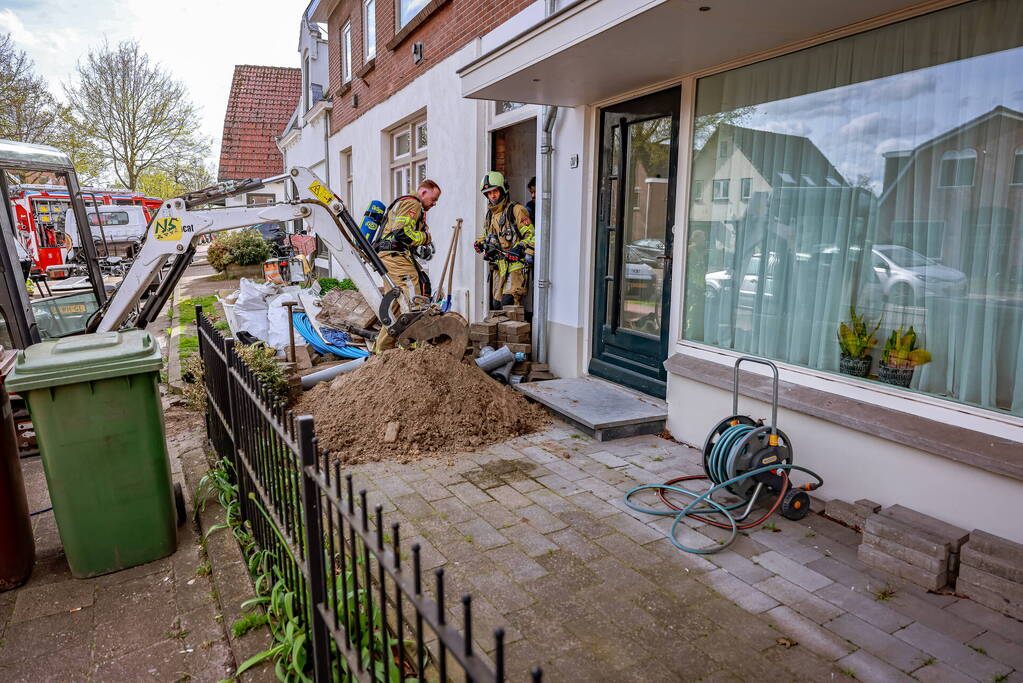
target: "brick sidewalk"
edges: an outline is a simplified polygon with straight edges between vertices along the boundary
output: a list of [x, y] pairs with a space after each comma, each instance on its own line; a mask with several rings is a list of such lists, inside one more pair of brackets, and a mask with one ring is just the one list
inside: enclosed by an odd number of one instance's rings
[[[491, 653], [490, 631], [497, 625], [506, 625], [511, 680], [527, 680], [526, 668], [541, 664], [548, 681], [821, 680], [848, 674], [864, 681], [1023, 681], [1023, 635], [1023, 625], [969, 600], [929, 593], [857, 561], [858, 533], [815, 514], [797, 523], [774, 516], [774, 526], [745, 533], [727, 550], [707, 557], [680, 552], [665, 538], [672, 519], [635, 514], [621, 503], [624, 492], [637, 485], [701, 471], [700, 452], [650, 435], [599, 444], [558, 422], [548, 431], [456, 457], [427, 459], [414, 464], [376, 463], [354, 467], [356, 484], [369, 490], [370, 505], [383, 504], [386, 522], [401, 521], [404, 548], [418, 541], [423, 548], [424, 570], [444, 565], [452, 596], [471, 591], [479, 647]], [[728, 534], [697, 521], [688, 521], [680, 539], [690, 546], [711, 547]], [[460, 609], [450, 609], [450, 619], [457, 623]]]

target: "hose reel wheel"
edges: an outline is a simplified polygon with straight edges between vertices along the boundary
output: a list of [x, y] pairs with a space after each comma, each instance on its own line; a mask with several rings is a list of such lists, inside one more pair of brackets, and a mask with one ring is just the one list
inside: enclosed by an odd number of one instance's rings
[[709, 462], [714, 446], [726, 431], [731, 427], [737, 425], [744, 425], [755, 427], [758, 423], [748, 416], [742, 415], [732, 415], [725, 418], [715, 425], [706, 439], [703, 451], [703, 466], [705, 472], [710, 472]]
[[[777, 430], [778, 441], [777, 445], [771, 445], [771, 427], [761, 426], [752, 430], [740, 441], [733, 446], [728, 456], [725, 470], [726, 480], [734, 478], [748, 472], [768, 466], [793, 463], [793, 455], [791, 443], [782, 430]], [[728, 490], [738, 496], [745, 498], [750, 494], [757, 484], [761, 483], [775, 491], [780, 491], [782, 487], [782, 478], [772, 472], [765, 472], [751, 478], [747, 478], [728, 486]]]
[[782, 501], [779, 511], [786, 518], [795, 521], [802, 519], [810, 512], [810, 501], [808, 493], [801, 489], [792, 489], [787, 492]]

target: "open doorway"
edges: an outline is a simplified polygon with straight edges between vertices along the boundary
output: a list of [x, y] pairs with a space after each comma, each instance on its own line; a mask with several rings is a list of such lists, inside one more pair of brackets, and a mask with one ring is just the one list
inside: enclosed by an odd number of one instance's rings
[[[531, 119], [491, 132], [491, 169], [502, 173], [508, 183], [511, 201], [530, 207], [531, 196], [527, 186], [536, 173], [537, 135], [536, 120]], [[531, 314], [533, 306], [532, 283], [531, 279], [529, 290], [523, 302], [528, 318]]]

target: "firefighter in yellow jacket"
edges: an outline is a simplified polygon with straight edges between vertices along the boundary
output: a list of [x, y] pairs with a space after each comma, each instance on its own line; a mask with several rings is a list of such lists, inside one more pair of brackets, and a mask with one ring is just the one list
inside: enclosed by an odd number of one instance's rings
[[490, 263], [492, 309], [506, 305], [520, 305], [528, 290], [529, 271], [533, 263], [535, 231], [528, 209], [522, 205], [511, 201], [508, 192], [508, 183], [500, 172], [490, 171], [482, 178], [481, 191], [489, 202], [484, 222], [483, 237], [477, 240], [474, 245], [477, 252], [483, 255], [484, 260]]
[[[397, 286], [404, 288], [410, 297], [431, 295], [429, 281], [417, 262], [417, 257], [427, 260], [432, 256], [433, 248], [429, 229], [425, 220], [425, 213], [438, 202], [441, 192], [436, 182], [426, 179], [418, 187], [415, 194], [398, 197], [387, 209], [380, 239], [376, 242], [375, 247], [390, 276]], [[378, 352], [395, 347], [395, 340], [382, 327], [374, 348]]]

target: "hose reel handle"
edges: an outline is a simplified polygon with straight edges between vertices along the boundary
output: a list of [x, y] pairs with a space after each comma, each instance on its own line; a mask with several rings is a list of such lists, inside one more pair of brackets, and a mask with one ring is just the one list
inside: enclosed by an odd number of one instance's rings
[[739, 379], [740, 366], [744, 361], [768, 366], [772, 370], [773, 378], [771, 428], [770, 445], [777, 446], [778, 442], [777, 422], [779, 387], [779, 372], [777, 366], [769, 360], [751, 356], [741, 356], [736, 359], [734, 366], [733, 389], [733, 415], [738, 415]]

